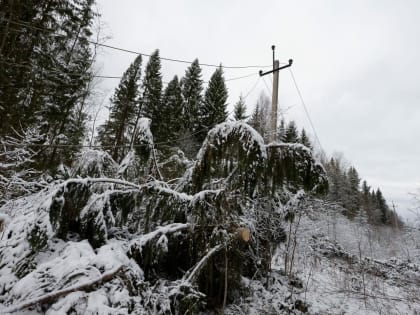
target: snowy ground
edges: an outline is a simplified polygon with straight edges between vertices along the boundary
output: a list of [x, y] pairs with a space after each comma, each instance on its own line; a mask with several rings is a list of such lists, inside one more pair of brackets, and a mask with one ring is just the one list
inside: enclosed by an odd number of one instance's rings
[[[420, 231], [410, 230], [403, 231], [393, 229], [389, 227], [376, 227], [358, 222], [358, 220], [350, 221], [335, 209], [323, 207], [321, 203], [314, 202], [313, 207], [307, 210], [307, 215], [302, 216], [298, 229], [297, 237], [296, 262], [294, 268], [294, 272], [303, 283], [303, 288], [297, 290], [297, 297], [309, 304], [309, 310], [311, 314], [418, 314], [420, 310]], [[273, 270], [284, 270], [284, 244], [277, 249], [273, 259]]]
[[[420, 231], [414, 229], [400, 230], [382, 227], [373, 227], [364, 223], [362, 218], [351, 221], [340, 213], [340, 209], [326, 205], [320, 201], [312, 201], [300, 219], [296, 217], [290, 229], [292, 233], [292, 245], [296, 234], [296, 246], [291, 278], [286, 276], [284, 263], [286, 243], [280, 245], [273, 254], [271, 278], [266, 281], [242, 278], [243, 295], [225, 310], [225, 314], [300, 314], [307, 309], [308, 314], [420, 314]], [[19, 200], [1, 208], [2, 220], [8, 224], [1, 236], [0, 269], [0, 314], [6, 314], [25, 303], [85, 284], [90, 287], [98, 281], [89, 291], [78, 290], [54, 301], [47, 310], [39, 306], [9, 313], [14, 314], [64, 314], [73, 312], [77, 314], [129, 314], [136, 309], [135, 314], [158, 314], [157, 304], [163, 310], [169, 307], [169, 297], [181, 286], [172, 282], [161, 282], [149, 289], [143, 279], [143, 272], [134, 261], [127, 256], [127, 247], [132, 241], [110, 239], [106, 244], [94, 250], [86, 240], [82, 240], [77, 236], [66, 242], [54, 237], [47, 211], [50, 192], [43, 192]], [[48, 241], [48, 249], [33, 256], [30, 241], [36, 226], [42, 228]], [[123, 264], [125, 277], [120, 276], [102, 283], [100, 279], [112, 274]], [[127, 287], [143, 285], [143, 296], [129, 294]], [[157, 236], [156, 230], [135, 241], [140, 243]], [[174, 229], [184, 228], [175, 224]], [[18, 277], [19, 269], [22, 274]]]

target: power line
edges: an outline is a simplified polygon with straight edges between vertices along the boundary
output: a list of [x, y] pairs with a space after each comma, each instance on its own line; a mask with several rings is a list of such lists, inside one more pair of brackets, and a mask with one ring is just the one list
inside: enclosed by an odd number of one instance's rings
[[[256, 72], [252, 73], [247, 75], [236, 77], [225, 79], [225, 82], [232, 81], [233, 81], [250, 77], [258, 75], [258, 73]], [[115, 76], [97, 75], [93, 75], [93, 77], [108, 79], [120, 79], [123, 77], [121, 76]], [[204, 83], [209, 83], [209, 81], [201, 81]], [[164, 82], [163, 80], [163, 83], [167, 84], [170, 82]]]
[[252, 92], [256, 87], [258, 84], [261, 78], [259, 75], [255, 83], [252, 87], [244, 97], [243, 99], [246, 100], [247, 98]]
[[[111, 45], [100, 43], [96, 41], [90, 40], [86, 40], [91, 44], [110, 49], [124, 52], [149, 57], [151, 57], [151, 54], [147, 54], [145, 53], [127, 49]], [[21, 26], [40, 31], [46, 31], [52, 33], [52, 35], [60, 37], [64, 37], [67, 35], [61, 34], [57, 34], [55, 30], [42, 27], [39, 27], [31, 25], [22, 21], [10, 21], [3, 18], [0, 18], [3, 21], [7, 21], [12, 24]], [[263, 65], [265, 66], [257, 65], [233, 66], [229, 66], [223, 65], [222, 67], [226, 69], [235, 69], [258, 68], [264, 68], [271, 67], [271, 65]], [[161, 60], [189, 64], [191, 64], [193, 61], [186, 60], [174, 58], [164, 57], [160, 57]], [[199, 63], [200, 66], [213, 67], [219, 68], [222, 64]]]
[[264, 77], [262, 77], [263, 81], [269, 95], [273, 94], [272, 93], [269, 88], [266, 82]]
[[[97, 77], [116, 78], [118, 77], [109, 76], [89, 75], [89, 73], [85, 72], [70, 72], [72, 71], [67, 72], [63, 70], [62, 71], [54, 69], [48, 69], [43, 67], [42, 70], [44, 70], [50, 73], [62, 74], [64, 75], [77, 76], [81, 77], [87, 75], [85, 76]], [[19, 64], [14, 62], [10, 62], [3, 58], [0, 58], [0, 62], [2, 62], [9, 65], [22, 68], [25, 68], [29, 70], [33, 70], [35, 65], [27, 63], [23, 64]], [[46, 75], [49, 73], [43, 73], [40, 74], [42, 75]]]
[[[49, 69], [43, 68], [45, 70], [52, 73], [63, 74], [77, 76], [81, 76], [88, 75], [86, 72], [66, 72], [53, 69]], [[0, 59], [0, 61], [1, 61], [9, 65], [18, 67], [27, 68], [28, 70], [32, 70], [33, 66], [29, 64], [20, 64], [12, 62], [9, 62], [4, 59]], [[242, 76], [225, 79], [225, 82], [238, 80], [258, 75], [258, 74], [259, 73], [255, 72], [250, 74]], [[104, 79], [122, 79], [122, 76], [99, 75], [90, 75], [92, 77]], [[170, 82], [163, 81], [163, 83], [167, 84]], [[207, 83], [210, 81], [203, 81], [203, 83]]]
[[256, 72], [251, 74], [238, 77], [231, 78], [227, 79], [225, 79], [226, 83], [228, 81], [232, 81], [241, 79], [246, 78], [257, 75], [260, 75]]
[[321, 150], [325, 152], [322, 146], [318, 136], [316, 130], [309, 113], [305, 102], [302, 95], [301, 91], [298, 85], [292, 70], [289, 68], [290, 73], [294, 84], [300, 99], [303, 107], [311, 126], [314, 133], [316, 139], [321, 149]]

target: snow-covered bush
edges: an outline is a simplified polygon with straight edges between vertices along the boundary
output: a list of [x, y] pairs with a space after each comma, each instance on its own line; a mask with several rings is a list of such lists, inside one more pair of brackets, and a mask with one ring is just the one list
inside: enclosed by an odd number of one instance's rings
[[269, 195], [273, 196], [278, 192], [288, 190], [295, 192], [300, 189], [313, 193], [325, 193], [328, 188], [328, 182], [324, 169], [321, 164], [316, 161], [312, 154], [311, 150], [300, 144], [273, 143], [267, 146], [264, 143], [262, 138], [254, 129], [244, 122], [226, 122], [218, 125], [210, 131], [197, 156], [197, 160], [189, 174], [184, 181], [183, 188], [194, 193], [204, 189], [211, 189], [226, 188], [230, 191], [235, 191], [244, 193], [250, 197]]
[[216, 125], [208, 134], [197, 156], [197, 160], [193, 168], [191, 178], [190, 188], [193, 193], [206, 189], [215, 189], [226, 187], [231, 191], [238, 189], [251, 197], [258, 191], [258, 187], [263, 174], [264, 165], [267, 155], [263, 139], [254, 129], [244, 122], [230, 122]]
[[40, 173], [37, 169], [37, 163], [36, 158], [42, 149], [41, 145], [45, 142], [45, 137], [41, 132], [39, 127], [30, 127], [20, 132], [15, 131], [15, 135], [5, 137], [0, 139], [0, 205], [13, 198], [34, 192], [44, 187], [44, 184], [38, 180]]
[[116, 177], [118, 169], [118, 165], [107, 152], [99, 150], [91, 149], [83, 149], [76, 157], [76, 159], [72, 167], [71, 174], [72, 177], [95, 177], [93, 178], [110, 177], [108, 178]]

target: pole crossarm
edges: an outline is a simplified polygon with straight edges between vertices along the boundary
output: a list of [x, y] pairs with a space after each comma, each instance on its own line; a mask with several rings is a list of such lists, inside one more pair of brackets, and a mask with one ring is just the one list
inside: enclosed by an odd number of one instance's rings
[[273, 73], [278, 71], [289, 67], [292, 66], [293, 62], [293, 60], [291, 59], [289, 59], [288, 64], [272, 70], [265, 72], [264, 73], [261, 69], [259, 72], [260, 77], [261, 76], [265, 76], [265, 75]]

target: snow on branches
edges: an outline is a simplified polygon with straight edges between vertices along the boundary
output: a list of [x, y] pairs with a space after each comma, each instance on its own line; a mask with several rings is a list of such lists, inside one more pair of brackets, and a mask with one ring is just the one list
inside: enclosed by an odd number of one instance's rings
[[194, 165], [189, 176], [184, 181], [183, 186], [195, 193], [204, 189], [217, 189], [226, 187], [230, 190], [237, 190], [250, 196], [273, 194], [284, 188], [289, 189], [295, 192], [301, 188], [314, 193], [324, 193], [327, 188], [327, 179], [322, 165], [315, 160], [310, 150], [304, 146], [299, 144], [274, 143], [266, 146], [261, 136], [251, 127], [247, 124], [239, 121], [222, 123], [216, 126], [210, 131], [197, 156], [197, 160]]
[[19, 132], [17, 130], [13, 136], [6, 136], [0, 139], [0, 205], [1, 204], [15, 197], [33, 192], [44, 186], [34, 179], [40, 173], [33, 168], [36, 163], [35, 159], [41, 149], [39, 145], [43, 145], [45, 138], [38, 127], [30, 127]]
[[[0, 302], [10, 310], [28, 307], [35, 310], [47, 307], [49, 314], [65, 313], [76, 309], [76, 313], [91, 312], [105, 312], [130, 313], [133, 309], [164, 314], [198, 311], [208, 302], [210, 307], [225, 306], [240, 290], [242, 277], [265, 277], [269, 274], [273, 247], [287, 238], [282, 224], [287, 211], [294, 206], [286, 200], [302, 195], [302, 191], [318, 192], [317, 185], [323, 185], [322, 170], [304, 147], [267, 147], [258, 133], [244, 122], [222, 123], [210, 131], [193, 165], [185, 173], [176, 190], [163, 181], [151, 180], [147, 173], [138, 172], [140, 166], [150, 170], [150, 160], [154, 159], [152, 137], [147, 133], [149, 120], [141, 120], [145, 134], [141, 135], [149, 152], [139, 152], [133, 148], [119, 166], [108, 153], [91, 149], [82, 151], [68, 174], [74, 177], [52, 183], [45, 189], [36, 194], [7, 203], [0, 209], [4, 214], [0, 259], [4, 267], [0, 271], [0, 279], [5, 284]], [[287, 162], [287, 173], [281, 164]], [[246, 238], [240, 237], [243, 231], [247, 232]], [[155, 168], [160, 165], [154, 160]]]

